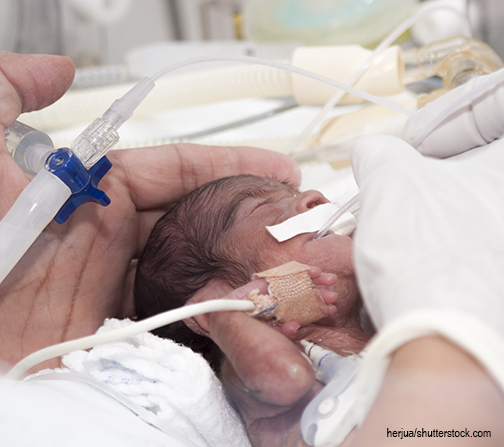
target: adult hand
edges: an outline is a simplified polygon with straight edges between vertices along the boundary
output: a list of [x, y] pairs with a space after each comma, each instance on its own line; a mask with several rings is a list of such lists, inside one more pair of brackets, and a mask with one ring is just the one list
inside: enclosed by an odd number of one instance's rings
[[[191, 318], [185, 322], [193, 331], [210, 337], [221, 349], [225, 356], [219, 375], [228, 396], [239, 411], [245, 423], [254, 446], [281, 447], [304, 445], [301, 435], [300, 420], [303, 410], [323, 385], [316, 381], [312, 366], [293, 341], [284, 335], [284, 330], [240, 312], [216, 312]], [[230, 299], [248, 299], [249, 292], [256, 290], [263, 294], [268, 294], [268, 283], [263, 279], [258, 279], [234, 290], [225, 281], [213, 280], [195, 294], [191, 301], [198, 302], [223, 297]], [[326, 304], [331, 307], [337, 298], [336, 294], [325, 288], [335, 284], [336, 275], [323, 273], [319, 268], [313, 267], [308, 271], [314, 284], [319, 289]], [[348, 328], [333, 328], [331, 332], [331, 341], [334, 348], [347, 352], [356, 342]]]
[[[272, 152], [248, 148], [203, 147], [187, 144], [164, 147], [112, 152], [108, 156], [114, 166], [99, 185], [111, 198], [112, 203], [105, 208], [90, 204], [80, 207], [64, 225], [50, 224], [0, 286], [0, 358], [11, 363], [42, 347], [92, 333], [102, 324], [105, 318], [129, 316], [133, 311], [132, 288], [135, 267], [134, 260], [141, 251], [154, 223], [171, 205], [193, 189], [208, 181], [225, 176], [242, 173], [272, 175], [298, 184], [300, 177], [298, 167], [288, 158]], [[26, 56], [4, 53], [0, 57], [0, 67], [4, 73], [0, 80], [0, 96], [3, 106], [0, 115], [0, 126], [4, 128], [10, 125], [20, 113], [42, 108], [55, 101], [70, 85], [73, 74], [73, 64], [66, 58], [43, 56]], [[0, 143], [0, 186], [2, 193], [0, 200], [0, 217], [5, 214], [29, 180], [9, 156], [4, 143]], [[53, 361], [39, 367], [57, 366]]]
[[504, 141], [500, 140], [467, 154], [461, 159], [438, 160], [424, 157], [405, 142], [391, 137], [375, 137], [361, 140], [354, 150], [352, 161], [354, 172], [360, 188], [361, 215], [355, 238], [355, 261], [358, 280], [366, 306], [380, 334], [370, 351], [371, 360], [378, 363], [407, 341], [428, 335], [442, 335], [467, 351], [482, 363], [500, 384], [504, 387], [504, 371], [498, 360], [503, 353], [504, 282], [501, 275], [504, 264], [504, 177], [501, 170], [504, 160]]

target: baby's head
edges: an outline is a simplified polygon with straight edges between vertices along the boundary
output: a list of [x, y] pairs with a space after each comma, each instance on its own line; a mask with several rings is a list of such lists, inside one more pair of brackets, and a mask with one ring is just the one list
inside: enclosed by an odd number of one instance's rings
[[[317, 240], [313, 239], [314, 234], [300, 235], [280, 244], [266, 231], [265, 226], [276, 224], [327, 201], [321, 194], [315, 191], [299, 192], [287, 184], [271, 179], [248, 175], [241, 175], [211, 182], [194, 191], [161, 218], [153, 229], [138, 265], [135, 287], [135, 302], [138, 318], [143, 319], [161, 312], [182, 306], [199, 290], [213, 280], [221, 280], [235, 289], [249, 282], [253, 273], [279, 265], [292, 260], [319, 267], [324, 271], [338, 274], [338, 310], [344, 303], [346, 294], [351, 301], [356, 293], [351, 254], [351, 240], [343, 236], [333, 236]], [[154, 331], [160, 336], [172, 339], [202, 353], [216, 370], [222, 358], [219, 348], [208, 338], [194, 333], [182, 321]]]

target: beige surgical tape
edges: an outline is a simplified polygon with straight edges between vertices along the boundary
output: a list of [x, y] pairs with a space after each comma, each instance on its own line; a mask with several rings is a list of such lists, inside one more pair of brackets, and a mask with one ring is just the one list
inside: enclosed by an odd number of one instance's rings
[[250, 292], [249, 299], [257, 306], [251, 315], [258, 318], [273, 321], [274, 324], [279, 325], [294, 321], [302, 326], [318, 320], [328, 315], [327, 307], [321, 296], [320, 291], [314, 288], [309, 273], [309, 266], [293, 261], [269, 270], [254, 274], [252, 279], [265, 278], [269, 285], [269, 295], [260, 295], [257, 289]]
[[[278, 242], [283, 242], [300, 234], [319, 231], [324, 225], [334, 214], [340, 207], [331, 203], [326, 203], [315, 207], [303, 213], [297, 215], [277, 225], [265, 227]], [[352, 233], [356, 227], [357, 223], [356, 217], [348, 211], [336, 222], [331, 229], [335, 234], [348, 235]]]

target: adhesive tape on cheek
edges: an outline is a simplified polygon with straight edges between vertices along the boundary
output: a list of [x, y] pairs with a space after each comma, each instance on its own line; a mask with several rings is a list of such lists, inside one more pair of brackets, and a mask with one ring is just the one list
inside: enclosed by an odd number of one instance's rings
[[[300, 234], [319, 231], [340, 207], [331, 203], [325, 203], [301, 214], [295, 216], [277, 225], [265, 227], [278, 242], [283, 242]], [[356, 228], [356, 218], [349, 212], [343, 215], [335, 224], [331, 229], [337, 234], [348, 235]]]

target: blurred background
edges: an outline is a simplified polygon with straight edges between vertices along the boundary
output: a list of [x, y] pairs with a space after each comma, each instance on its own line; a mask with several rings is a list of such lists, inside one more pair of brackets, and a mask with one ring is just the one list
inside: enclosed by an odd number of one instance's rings
[[[300, 44], [325, 44], [356, 43], [371, 46], [408, 14], [419, 0], [176, 0], [0, 0], [0, 49], [23, 53], [45, 53], [69, 55], [79, 68], [103, 65], [123, 65], [132, 50], [150, 44], [164, 42], [245, 42], [294, 42]], [[474, 37], [489, 43], [502, 57], [504, 49], [502, 22], [504, 15], [504, 2], [500, 0], [452, 0], [451, 2], [468, 13]], [[435, 38], [442, 32], [450, 33], [455, 25], [452, 20], [430, 20], [428, 34]]]

